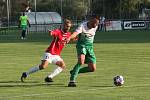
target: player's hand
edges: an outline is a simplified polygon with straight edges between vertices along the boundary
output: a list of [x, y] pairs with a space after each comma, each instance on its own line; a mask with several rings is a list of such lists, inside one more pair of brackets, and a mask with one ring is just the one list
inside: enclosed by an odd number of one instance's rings
[[70, 37], [65, 39], [66, 43], [70, 43], [69, 42], [71, 38]]
[[50, 34], [52, 31], [52, 30], [48, 30]]
[[77, 41], [78, 39], [77, 35], [76, 37], [71, 40], [73, 41]]
[[49, 35], [53, 34], [52, 33], [52, 30], [48, 30]]

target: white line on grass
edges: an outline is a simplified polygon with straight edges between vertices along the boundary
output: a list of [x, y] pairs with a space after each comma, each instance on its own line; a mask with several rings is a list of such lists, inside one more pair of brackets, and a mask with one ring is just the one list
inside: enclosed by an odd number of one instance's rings
[[[117, 87], [114, 86], [110, 87], [101, 87], [90, 89], [80, 90], [80, 89], [72, 91], [59, 91], [48, 93], [39, 93], [35, 94], [37, 93], [33, 94], [25, 94], [21, 95], [9, 96], [0, 96], [0, 99], [6, 99], [13, 98], [26, 97], [37, 96], [48, 95], [52, 94], [65, 93], [75, 92], [80, 93], [78, 92], [92, 91], [101, 90], [110, 89], [119, 88]], [[137, 87], [150, 86], [150, 84], [144, 84], [143, 85], [139, 85], [127, 86], [122, 86], [124, 87], [128, 87], [126, 88], [133, 87]], [[68, 88], [70, 88], [69, 86]]]

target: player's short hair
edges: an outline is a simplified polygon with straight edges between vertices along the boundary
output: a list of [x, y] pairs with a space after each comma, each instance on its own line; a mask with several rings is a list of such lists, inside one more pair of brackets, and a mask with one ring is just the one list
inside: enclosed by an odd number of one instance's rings
[[22, 12], [22, 15], [25, 16], [25, 12]]
[[95, 14], [91, 15], [87, 15], [86, 17], [88, 21], [89, 20], [95, 19], [100, 20], [99, 17], [99, 15]]
[[65, 19], [64, 22], [64, 24], [68, 24], [68, 23], [72, 25], [72, 21], [68, 19]]
[[92, 15], [91, 19], [95, 19], [100, 20], [99, 18], [101, 18], [97, 15]]

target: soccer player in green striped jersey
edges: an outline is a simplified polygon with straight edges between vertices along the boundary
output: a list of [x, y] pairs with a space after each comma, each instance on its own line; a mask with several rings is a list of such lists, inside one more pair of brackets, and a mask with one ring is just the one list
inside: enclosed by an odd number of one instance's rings
[[[82, 73], [93, 72], [96, 70], [96, 59], [95, 54], [93, 48], [93, 43], [95, 34], [99, 24], [99, 19], [95, 17], [93, 18], [88, 21], [81, 23], [74, 33], [66, 40], [67, 42], [71, 39], [73, 39], [78, 36], [77, 44], [76, 46], [78, 58], [78, 62], [77, 63], [74, 67], [70, 72], [71, 76], [70, 77], [70, 81], [68, 85], [68, 87], [76, 87], [75, 80], [78, 74]], [[80, 67], [84, 64], [87, 64], [87, 67]]]

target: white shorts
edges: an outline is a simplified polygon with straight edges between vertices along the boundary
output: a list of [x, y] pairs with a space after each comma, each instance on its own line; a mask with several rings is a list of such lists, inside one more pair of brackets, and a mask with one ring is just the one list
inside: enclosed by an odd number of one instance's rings
[[45, 53], [43, 56], [42, 60], [47, 60], [49, 63], [56, 64], [57, 61], [63, 61], [63, 59], [58, 55], [53, 55], [50, 53]]

